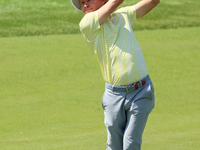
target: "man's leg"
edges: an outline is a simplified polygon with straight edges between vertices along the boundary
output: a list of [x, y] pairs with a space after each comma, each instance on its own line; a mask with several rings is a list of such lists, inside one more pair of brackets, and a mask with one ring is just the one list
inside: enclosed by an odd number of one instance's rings
[[142, 136], [149, 114], [154, 107], [154, 95], [153, 86], [151, 82], [148, 82], [149, 85], [146, 85], [138, 94], [134, 99], [128, 111], [127, 112], [127, 123], [126, 128], [124, 134], [124, 150], [141, 150], [142, 138]]
[[125, 128], [126, 116], [125, 117], [124, 102], [126, 93], [118, 92], [113, 92], [110, 90], [106, 89], [106, 90], [103, 97], [102, 104], [104, 109], [104, 113], [105, 117], [104, 120], [107, 130], [107, 146], [108, 146], [107, 150], [123, 150], [123, 136]]

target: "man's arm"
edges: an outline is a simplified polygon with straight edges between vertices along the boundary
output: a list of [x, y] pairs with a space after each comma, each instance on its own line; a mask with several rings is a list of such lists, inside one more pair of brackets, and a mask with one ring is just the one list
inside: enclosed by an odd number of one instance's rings
[[[102, 24], [105, 22], [110, 15], [111, 14], [113, 13], [118, 6], [122, 3], [123, 3], [124, 0], [108, 0], [108, 2], [99, 9], [98, 10], [99, 23]], [[136, 14], [136, 18], [138, 19], [142, 17], [155, 7], [157, 5], [160, 3], [160, 0], [143, 0], [141, 1], [136, 4], [135, 3]]]
[[143, 0], [141, 1], [136, 4], [135, 3], [136, 14], [136, 18], [138, 19], [144, 16], [145, 15], [156, 6], [160, 3], [160, 0]]
[[107, 0], [109, 1], [105, 4], [99, 9], [98, 10], [99, 23], [102, 24], [105, 22], [110, 15], [111, 14], [115, 11], [115, 10], [124, 0]]

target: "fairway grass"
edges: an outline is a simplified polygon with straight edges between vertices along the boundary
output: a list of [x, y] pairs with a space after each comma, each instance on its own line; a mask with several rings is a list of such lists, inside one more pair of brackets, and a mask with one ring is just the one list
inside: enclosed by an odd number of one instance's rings
[[[76, 33], [80, 33], [78, 24], [83, 16], [82, 12], [78, 11], [74, 8], [69, 0], [0, 0], [0, 37], [26, 36], [39, 35], [71, 34]], [[155, 29], [165, 29], [183, 27], [195, 27], [200, 26], [200, 0], [194, 0], [190, 1], [186, 0], [161, 0], [160, 4], [154, 9], [145, 16], [138, 21], [134, 23], [134, 30]], [[125, 0], [120, 7], [134, 5], [141, 0]]]
[[[104, 90], [104, 82], [96, 59], [92, 51], [86, 43], [81, 34], [75, 35], [58, 35], [46, 36], [24, 37], [0, 38], [0, 144], [0, 150], [51, 150], [55, 149], [62, 150], [102, 150], [106, 149], [106, 130], [103, 121], [104, 121], [103, 110], [101, 106], [101, 100]], [[199, 75], [200, 47], [199, 43], [200, 28], [178, 28], [178, 29], [144, 31], [136, 31], [135, 33], [141, 47], [149, 69], [149, 73], [154, 83], [156, 99], [156, 106], [150, 116], [144, 133], [142, 146], [143, 150], [199, 150], [200, 144], [200, 118], [199, 120], [200, 108]]]

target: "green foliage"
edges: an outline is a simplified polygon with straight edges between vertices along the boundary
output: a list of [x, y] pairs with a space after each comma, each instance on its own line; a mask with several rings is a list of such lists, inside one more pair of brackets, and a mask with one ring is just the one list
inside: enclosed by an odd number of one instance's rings
[[[70, 0], [0, 0], [0, 37], [21, 36], [41, 35], [60, 34], [65, 34], [80, 33], [78, 24], [83, 16], [83, 14], [75, 9], [71, 4]], [[163, 1], [161, 0], [160, 4], [146, 16], [135, 23], [134, 28], [135, 30], [154, 29], [162, 29], [182, 27], [191, 27], [200, 26], [200, 4], [199, 0], [194, 0], [190, 1], [184, 0], [171, 0]], [[133, 5], [140, 0], [125, 0], [122, 6]]]
[[[0, 150], [50, 150], [54, 149], [65, 150], [101, 150], [106, 149], [106, 131], [103, 121], [103, 110], [101, 107], [101, 101], [104, 90], [104, 82], [97, 61], [81, 34], [75, 35], [64, 35], [24, 37], [1, 38], [0, 43], [0, 131]], [[200, 28], [187, 28], [163, 30], [135, 31], [135, 34], [143, 51], [155, 89], [156, 99], [156, 106], [150, 116], [144, 135], [142, 148], [146, 150], [199, 150], [200, 144], [200, 130], [199, 126], [200, 122], [199, 118], [200, 110], [199, 76], [200, 72], [199, 68], [200, 52], [199, 38]]]

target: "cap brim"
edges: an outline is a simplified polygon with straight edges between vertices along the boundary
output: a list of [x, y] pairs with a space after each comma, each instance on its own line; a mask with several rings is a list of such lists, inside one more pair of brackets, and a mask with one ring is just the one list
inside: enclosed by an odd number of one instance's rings
[[[71, 0], [72, 5], [77, 9], [77, 10], [82, 11], [80, 3], [80, 0]], [[108, 0], [105, 0], [106, 3]]]
[[81, 11], [81, 9], [80, 0], [71, 0], [72, 5], [78, 10]]

